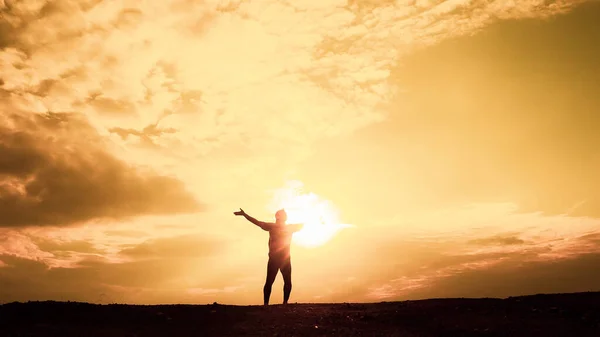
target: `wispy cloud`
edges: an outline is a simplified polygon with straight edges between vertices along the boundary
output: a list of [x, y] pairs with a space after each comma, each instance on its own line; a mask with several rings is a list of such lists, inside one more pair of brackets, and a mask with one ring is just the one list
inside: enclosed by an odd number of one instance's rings
[[[600, 253], [600, 241], [596, 240], [600, 232], [600, 220], [592, 218], [544, 215], [537, 213], [518, 213], [516, 205], [506, 204], [483, 204], [421, 213], [413, 215], [404, 214], [384, 227], [380, 227], [378, 232], [398, 239], [395, 256], [409, 255], [419, 257], [420, 265], [401, 263], [404, 267], [388, 273], [397, 276], [369, 287], [368, 296], [375, 298], [398, 298], [402, 296], [410, 296], [417, 290], [424, 289], [449, 278], [470, 272], [492, 270], [500, 265], [512, 265], [511, 273], [517, 272], [520, 265], [531, 263], [546, 263], [576, 259], [587, 255]], [[403, 238], [419, 248], [409, 248], [402, 244]], [[381, 249], [381, 254], [390, 255], [390, 249]], [[430, 259], [422, 258], [436, 252]]]
[[[254, 149], [269, 150], [276, 141], [286, 146], [310, 143], [323, 137], [349, 132], [385, 117], [378, 107], [396, 90], [387, 84], [391, 69], [402, 55], [419, 46], [433, 43], [449, 36], [473, 32], [495, 19], [543, 16], [564, 12], [579, 1], [494, 1], [400, 1], [375, 4], [332, 0], [315, 2], [309, 1], [289, 3], [277, 1], [245, 2], [210, 1], [199, 3], [184, 1], [145, 2], [109, 1], [65, 1], [60, 3], [37, 1], [8, 1], [4, 3], [3, 22], [11, 29], [6, 33], [15, 36], [0, 54], [3, 90], [11, 92], [13, 104], [25, 105], [29, 111], [79, 111], [85, 113], [102, 134], [109, 135], [108, 129], [121, 135], [125, 144], [148, 143], [150, 134], [154, 145], [173, 151], [202, 153], [231, 142], [242, 142]], [[159, 120], [161, 128], [152, 129]]]

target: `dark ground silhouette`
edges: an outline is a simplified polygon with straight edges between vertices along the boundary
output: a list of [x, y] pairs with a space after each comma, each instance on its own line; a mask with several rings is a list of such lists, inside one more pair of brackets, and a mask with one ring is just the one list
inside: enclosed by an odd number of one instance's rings
[[4, 304], [0, 306], [0, 336], [222, 336], [468, 336], [600, 336], [600, 292], [587, 293], [524, 296], [501, 299], [440, 299], [364, 304], [297, 304], [265, 306], [197, 305], [99, 305], [71, 302], [36, 302]]

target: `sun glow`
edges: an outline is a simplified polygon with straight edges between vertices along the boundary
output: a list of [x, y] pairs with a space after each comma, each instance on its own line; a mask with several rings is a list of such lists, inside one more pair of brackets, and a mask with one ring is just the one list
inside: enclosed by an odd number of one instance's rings
[[329, 201], [321, 199], [319, 196], [313, 193], [302, 193], [302, 183], [298, 181], [289, 181], [284, 188], [277, 190], [269, 209], [272, 212], [282, 208], [286, 210], [288, 217], [287, 224], [294, 224], [301, 223], [305, 225], [302, 230], [294, 234], [293, 238], [293, 242], [306, 247], [316, 247], [324, 244], [334, 237], [337, 232], [344, 228], [353, 227], [351, 224], [340, 224], [337, 211]]

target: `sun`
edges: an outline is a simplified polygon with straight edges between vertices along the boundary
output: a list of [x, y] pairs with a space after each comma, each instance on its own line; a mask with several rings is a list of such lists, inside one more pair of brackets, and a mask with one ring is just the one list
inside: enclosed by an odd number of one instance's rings
[[313, 193], [302, 193], [302, 183], [298, 181], [288, 181], [285, 187], [276, 191], [273, 199], [268, 210], [272, 212], [282, 208], [286, 210], [288, 217], [287, 224], [294, 224], [301, 223], [305, 225], [302, 230], [294, 234], [293, 239], [294, 243], [307, 247], [316, 247], [324, 244], [334, 237], [339, 231], [345, 228], [352, 227], [352, 225], [340, 223], [337, 211], [330, 202], [321, 198], [317, 195]]

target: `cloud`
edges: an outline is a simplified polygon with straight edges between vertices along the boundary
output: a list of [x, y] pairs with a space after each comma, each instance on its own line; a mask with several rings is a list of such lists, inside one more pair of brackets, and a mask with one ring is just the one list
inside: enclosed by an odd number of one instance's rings
[[[561, 13], [574, 6], [579, 1], [474, 2], [470, 1], [416, 2], [405, 1], [383, 2], [309, 1], [286, 3], [278, 1], [236, 2], [207, 1], [200, 3], [178, 0], [155, 3], [138, 3], [133, 7], [124, 2], [90, 0], [54, 2], [36, 1], [6, 2], [2, 20], [9, 39], [4, 42], [8, 46], [1, 53], [4, 90], [30, 98], [30, 108], [43, 106], [54, 111], [79, 111], [86, 114], [102, 134], [107, 135], [110, 130], [120, 135], [121, 142], [131, 150], [141, 141], [163, 155], [174, 152], [184, 156], [194, 153], [205, 153], [232, 143], [243, 143], [256, 152], [280, 152], [282, 148], [299, 147], [298, 152], [322, 138], [351, 132], [384, 118], [380, 105], [389, 99], [395, 90], [388, 83], [391, 68], [401, 56], [421, 45], [431, 44], [449, 36], [471, 33], [497, 19], [546, 16]], [[152, 132], [148, 127], [160, 120], [166, 132]], [[131, 160], [148, 160], [131, 156]]]
[[600, 254], [586, 254], [557, 261], [515, 263], [515, 261], [507, 260], [497, 264], [493, 268], [466, 270], [460, 273], [436, 280], [429, 288], [411, 296], [443, 297], [474, 297], [474, 294], [478, 297], [503, 297], [543, 293], [558, 293], [592, 291], [600, 290], [598, 286], [600, 279], [600, 275], [594, 267], [600, 260]]
[[[324, 301], [341, 300], [371, 301], [384, 299], [391, 300], [454, 296], [510, 296], [509, 290], [501, 289], [501, 283], [525, 277], [530, 270], [536, 273], [547, 267], [558, 273], [553, 267], [557, 265], [569, 266], [580, 265], [577, 275], [583, 278], [585, 265], [592, 269], [593, 264], [588, 257], [600, 254], [599, 226], [600, 220], [595, 219], [561, 216], [550, 216], [537, 213], [521, 214], [515, 205], [499, 204], [480, 204], [467, 207], [459, 206], [428, 212], [404, 213], [385, 225], [359, 226], [352, 231], [344, 232], [324, 251], [316, 252], [314, 256], [327, 256], [328, 260], [334, 261], [339, 270], [323, 271], [312, 271], [313, 275], [307, 276], [315, 260], [296, 260], [297, 270], [302, 270], [304, 278], [298, 282], [310, 283], [309, 279], [338, 279], [357, 275], [356, 279], [347, 286], [341, 287], [320, 299]], [[583, 289], [582, 285], [571, 278], [561, 278], [557, 275], [552, 289]], [[467, 287], [472, 279], [481, 278], [495, 278], [493, 289], [485, 289], [485, 283], [479, 283], [467, 294]], [[518, 293], [550, 291], [550, 287], [535, 287], [535, 282], [520, 282], [525, 285]], [[518, 287], [506, 286], [516, 292]], [[294, 254], [306, 254], [296, 249]], [[464, 282], [460, 294], [457, 288]], [[550, 271], [546, 277], [554, 277]]]
[[11, 227], [34, 225], [68, 225], [98, 218], [120, 219], [133, 216], [152, 214], [171, 214], [201, 210], [200, 206], [186, 190], [181, 182], [173, 178], [142, 171], [115, 158], [104, 148], [103, 143], [94, 130], [79, 115], [67, 113], [51, 113], [28, 115], [9, 114], [4, 115], [0, 129], [0, 211], [3, 215], [0, 226]]
[[[327, 245], [310, 249], [294, 246], [295, 298], [304, 299], [320, 295], [319, 301], [363, 301], [409, 299], [437, 296], [503, 296], [516, 288], [501, 285], [519, 279], [526, 292], [551, 289], [582, 289], [585, 284], [554, 275], [556, 265], [577, 266], [577, 275], [582, 275], [588, 256], [599, 253], [598, 220], [515, 213], [515, 205], [479, 205], [468, 208], [460, 207], [431, 214], [405, 215], [393, 225], [367, 227], [361, 226], [342, 232]], [[141, 220], [122, 229], [136, 228], [145, 223], [146, 235], [114, 236], [110, 225], [68, 229], [64, 228], [27, 230], [26, 234], [13, 230], [4, 237], [10, 241], [0, 241], [0, 260], [5, 262], [0, 279], [11, 291], [0, 292], [0, 301], [30, 298], [97, 301], [101, 293], [117, 301], [135, 303], [213, 302], [250, 303], [260, 295], [264, 269], [264, 251], [257, 250], [256, 241], [249, 243], [235, 239], [235, 246], [218, 238], [182, 230], [181, 235], [173, 236], [172, 228], [163, 228], [157, 224], [151, 226]], [[520, 274], [536, 270], [536, 283], [545, 277], [557, 279], [552, 287], [535, 287], [535, 282], [526, 282]], [[463, 275], [469, 280], [491, 283], [490, 288], [477, 284], [468, 295], [459, 281]], [[504, 245], [504, 239], [519, 237], [525, 243]], [[103, 251], [104, 258], [92, 258], [93, 251]], [[441, 223], [449, 224], [445, 232], [435, 226]], [[537, 274], [544, 268], [552, 270], [542, 277]], [[27, 292], [26, 287], [35, 287], [35, 291]], [[38, 261], [33, 265], [24, 259]]]
[[498, 235], [496, 236], [490, 237], [471, 240], [469, 243], [480, 245], [516, 245], [523, 244], [526, 242], [517, 236], [512, 236]]
[[[177, 216], [170, 215], [160, 216], [141, 216], [125, 221], [117, 220], [113, 222], [105, 220], [90, 221], [83, 226], [40, 226], [12, 228], [0, 228], [0, 255], [32, 260], [45, 264], [49, 268], [80, 268], [88, 263], [105, 264], [115, 264], [151, 260], [193, 260], [200, 265], [210, 264], [213, 258], [226, 256], [233, 248], [222, 233], [213, 229], [209, 232], [198, 231], [197, 223], [204, 213], [196, 213]], [[164, 223], [169, 223], [178, 222], [179, 226], [165, 226]]]
[[92, 243], [85, 241], [81, 240], [66, 242], [56, 242], [51, 240], [45, 239], [38, 239], [34, 240], [37, 245], [41, 250], [51, 252], [68, 252], [95, 253], [101, 253], [101, 251], [95, 247]]
[[[209, 259], [217, 257], [223, 252], [224, 243], [198, 235], [194, 236], [164, 237], [153, 240], [148, 240], [136, 245], [122, 245], [120, 250], [121, 260], [112, 261], [104, 258], [96, 258], [90, 253], [97, 252], [96, 242], [92, 245], [79, 241], [69, 241], [36, 237], [32, 233], [20, 234], [14, 231], [5, 236], [5, 240], [0, 242], [0, 260], [3, 261], [0, 273], [0, 302], [23, 301], [29, 298], [97, 302], [108, 300], [131, 303], [188, 303], [204, 298], [210, 294], [216, 296], [221, 290], [228, 294], [244, 286], [240, 284], [232, 284], [241, 276], [231, 271], [217, 272], [218, 267], [211, 267], [212, 272], [207, 272]], [[85, 252], [89, 255], [64, 255], [63, 252]]]
[[[143, 286], [163, 281], [165, 277], [169, 277], [168, 273], [161, 273], [165, 271], [164, 265], [154, 265], [152, 269], [148, 264], [137, 269], [135, 265], [126, 265], [130, 269], [122, 270], [123, 266], [111, 267], [111, 264], [98, 264], [94, 267], [78, 268], [49, 268], [42, 262], [19, 258], [12, 256], [1, 256], [8, 266], [0, 269], [0, 283], [3, 287], [0, 291], [0, 301], [4, 303], [14, 301], [25, 301], [30, 298], [38, 300], [64, 300], [98, 302], [103, 297], [107, 296], [119, 300], [128, 300], [126, 295], [117, 291], [113, 291], [105, 284], [106, 280], [110, 280], [109, 284], [122, 284], [130, 286]], [[121, 275], [125, 275], [128, 279], [122, 278]], [[137, 272], [127, 272], [133, 269]]]
[[204, 236], [195, 236], [186, 235], [177, 237], [163, 237], [146, 241], [132, 247], [123, 249], [120, 253], [128, 257], [132, 257], [136, 259], [161, 258], [197, 258], [214, 256], [225, 249], [225, 243], [215, 238], [208, 238]]
[[109, 129], [110, 132], [118, 134], [121, 138], [125, 140], [130, 136], [135, 137], [139, 137], [141, 143], [147, 146], [156, 146], [155, 142], [152, 140], [166, 133], [174, 133], [178, 131], [173, 128], [168, 128], [164, 129], [157, 126], [158, 123], [155, 124], [151, 124], [147, 126], [140, 131], [133, 129], [127, 129], [116, 127]]

